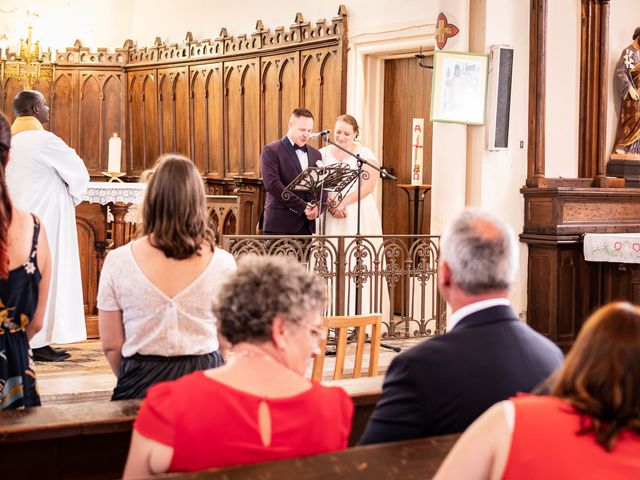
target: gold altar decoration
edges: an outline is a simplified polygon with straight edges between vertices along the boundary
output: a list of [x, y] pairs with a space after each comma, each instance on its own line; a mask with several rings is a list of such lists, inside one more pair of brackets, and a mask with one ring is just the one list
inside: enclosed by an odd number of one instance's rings
[[32, 11], [27, 11], [27, 35], [26, 39], [21, 37], [18, 52], [9, 52], [9, 40], [6, 34], [0, 35], [0, 80], [15, 79], [24, 89], [34, 89], [40, 80], [52, 81], [55, 71], [55, 64], [51, 62], [51, 52], [49, 48], [43, 55], [40, 49], [39, 41], [34, 41], [33, 28], [33, 22], [38, 15]]

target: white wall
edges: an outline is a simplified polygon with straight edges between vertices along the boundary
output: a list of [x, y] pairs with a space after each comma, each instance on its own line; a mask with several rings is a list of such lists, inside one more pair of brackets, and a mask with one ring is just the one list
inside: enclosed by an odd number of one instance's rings
[[7, 0], [0, 2], [0, 8], [9, 13], [0, 13], [0, 36], [6, 32], [11, 41], [10, 46], [15, 47], [20, 38], [26, 38], [26, 10], [31, 9], [39, 14], [34, 27], [34, 40], [39, 40], [42, 48], [62, 49], [73, 45], [76, 39], [80, 39], [83, 45], [91, 47], [122, 47], [125, 40], [131, 33], [131, 0], [109, 0], [108, 2], [92, 0], [68, 0], [64, 1], [48, 0]]
[[[525, 0], [471, 0], [471, 50], [487, 54], [491, 45], [508, 45], [514, 48], [514, 56], [509, 134], [509, 148], [504, 151], [493, 152], [485, 150], [485, 126], [468, 126], [467, 171], [467, 204], [480, 206], [498, 216], [511, 226], [516, 234], [522, 233], [524, 214], [524, 202], [519, 190], [525, 183], [527, 172], [527, 153], [528, 123], [529, 2]], [[517, 313], [523, 315], [526, 310], [527, 268], [527, 246], [520, 243], [520, 269], [511, 292], [511, 301]], [[523, 148], [519, 147], [522, 140]]]
[[638, 7], [638, 0], [617, 0], [610, 3], [610, 30], [609, 53], [609, 84], [608, 93], [609, 97], [607, 121], [607, 153], [611, 152], [613, 148], [618, 120], [620, 99], [614, 90], [613, 81], [613, 73], [617, 62], [623, 49], [632, 43], [632, 35], [636, 27], [640, 26], [640, 17]]
[[[431, 234], [440, 235], [448, 223], [466, 206], [467, 170], [467, 125], [433, 122], [433, 142], [432, 149]], [[445, 13], [449, 22], [459, 27], [460, 32], [448, 41], [445, 50], [460, 51], [469, 51], [469, 0], [439, 0], [439, 11]]]
[[545, 176], [550, 178], [559, 177], [578, 177], [578, 133], [580, 69], [580, 24], [581, 4], [580, 0], [548, 1], [546, 88]]
[[[151, 44], [156, 36], [160, 36], [163, 40], [174, 42], [183, 40], [187, 30], [191, 31], [196, 39], [215, 38], [219, 33], [221, 27], [226, 27], [230, 35], [249, 33], [255, 30], [256, 20], [260, 19], [268, 29], [282, 26], [289, 27], [294, 21], [296, 12], [301, 12], [306, 20], [313, 22], [324, 17], [328, 21], [336, 15], [341, 4], [345, 4], [348, 10], [350, 35], [356, 36], [381, 25], [392, 29], [397, 25], [407, 26], [423, 23], [425, 19], [433, 15], [435, 0], [404, 0], [392, 1], [352, 0], [348, 1], [286, 0], [242, 0], [237, 3], [238, 9], [229, 8], [230, 2], [221, 0], [192, 0], [182, 3], [165, 0], [134, 0], [132, 4], [133, 39], [142, 45]], [[153, 21], [148, 21], [151, 12], [153, 12]]]

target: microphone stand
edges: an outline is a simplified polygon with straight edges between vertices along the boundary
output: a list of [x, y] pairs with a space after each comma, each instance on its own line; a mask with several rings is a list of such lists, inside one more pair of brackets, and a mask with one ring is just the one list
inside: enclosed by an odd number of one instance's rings
[[[388, 178], [397, 181], [397, 177], [391, 174], [384, 169], [373, 164], [367, 160], [361, 157], [359, 153], [353, 153], [337, 144], [335, 142], [328, 138], [328, 133], [324, 133], [320, 135], [324, 138], [325, 144], [330, 144], [342, 151], [355, 158], [357, 162], [357, 168], [358, 172], [357, 179], [357, 221], [356, 242], [359, 243], [360, 229], [361, 207], [361, 189], [362, 177], [366, 175], [365, 180], [369, 178], [369, 173], [363, 170], [363, 165], [365, 164], [379, 172], [382, 178]], [[390, 349], [396, 352], [400, 352], [402, 348], [382, 342], [380, 342], [380, 346], [384, 348]], [[356, 313], [358, 308], [360, 290], [356, 287]], [[371, 340], [365, 340], [366, 343], [371, 343]]]
[[365, 180], [369, 178], [368, 172], [364, 172], [362, 167], [365, 164], [379, 172], [381, 177], [397, 181], [397, 177], [391, 174], [384, 169], [373, 164], [360, 156], [360, 154], [351, 152], [337, 144], [335, 142], [328, 138], [328, 134], [324, 134], [320, 136], [324, 138], [325, 144], [327, 143], [332, 145], [351, 156], [357, 160], [357, 168], [358, 172], [357, 181], [357, 226], [356, 235], [360, 236], [361, 201], [361, 180], [364, 175], [366, 175]]

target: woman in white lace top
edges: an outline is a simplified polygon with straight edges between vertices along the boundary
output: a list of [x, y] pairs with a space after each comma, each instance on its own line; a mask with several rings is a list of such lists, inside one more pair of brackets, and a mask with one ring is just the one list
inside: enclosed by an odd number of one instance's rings
[[168, 155], [159, 159], [149, 179], [142, 208], [142, 237], [109, 253], [102, 269], [98, 294], [100, 336], [105, 354], [112, 370], [119, 379], [111, 399], [143, 398], [150, 386], [161, 381], [172, 380], [191, 372], [216, 367], [223, 363], [219, 348], [216, 320], [211, 310], [220, 285], [236, 267], [234, 258], [227, 252], [214, 246], [214, 235], [207, 212], [204, 187], [196, 167], [187, 157]]

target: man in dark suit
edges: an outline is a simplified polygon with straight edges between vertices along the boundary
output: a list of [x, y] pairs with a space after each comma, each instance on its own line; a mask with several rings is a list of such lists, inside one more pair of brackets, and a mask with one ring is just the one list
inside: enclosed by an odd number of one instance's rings
[[309, 193], [297, 193], [286, 200], [282, 198], [282, 193], [287, 185], [307, 167], [316, 165], [316, 162], [322, 158], [320, 151], [306, 144], [313, 129], [314, 117], [308, 109], [300, 108], [294, 110], [290, 118], [287, 133], [283, 138], [265, 146], [260, 157], [261, 170], [266, 196], [263, 214], [263, 230], [264, 234], [281, 235], [309, 235], [315, 233], [315, 220], [318, 215], [318, 207], [310, 204], [312, 197]]
[[438, 281], [441, 293], [453, 311], [445, 334], [428, 340], [396, 357], [392, 362], [386, 375], [382, 393], [359, 444], [377, 443], [462, 432], [492, 404], [521, 392], [529, 392], [546, 379], [563, 362], [563, 355], [557, 346], [519, 320], [509, 303], [508, 292], [516, 274], [518, 262], [518, 246], [512, 230], [496, 218], [479, 210], [471, 209], [463, 212], [452, 224], [441, 240]]

